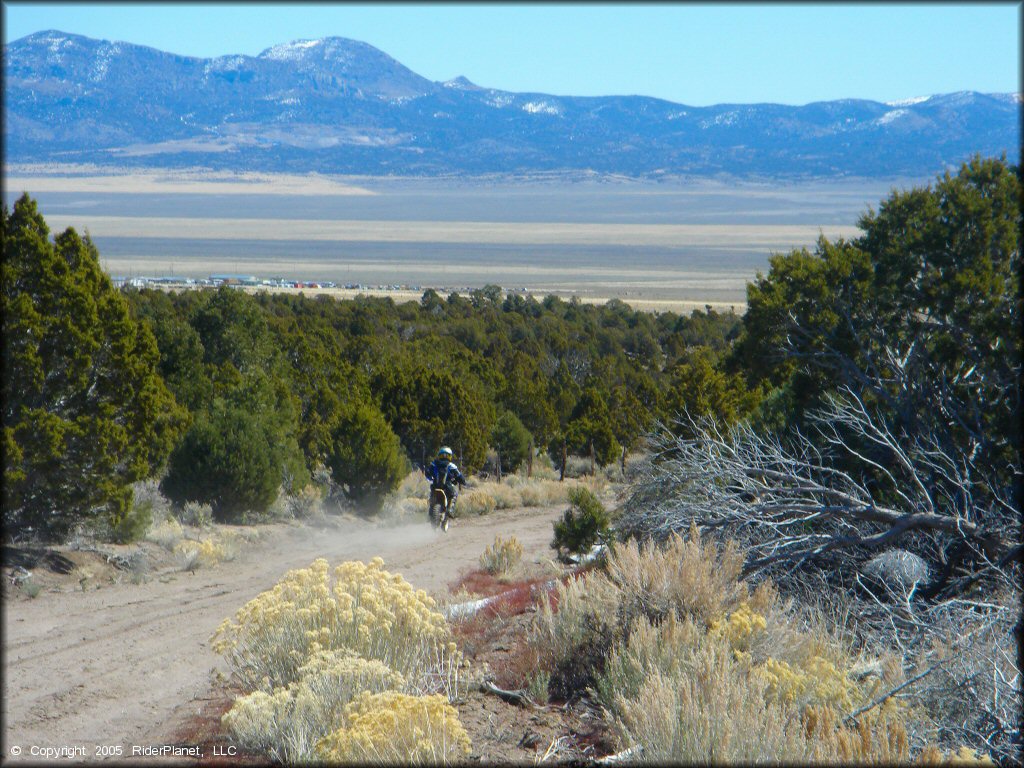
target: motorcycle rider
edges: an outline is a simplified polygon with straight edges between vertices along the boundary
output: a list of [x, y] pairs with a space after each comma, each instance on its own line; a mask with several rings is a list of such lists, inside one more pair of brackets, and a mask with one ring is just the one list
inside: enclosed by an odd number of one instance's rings
[[425, 470], [425, 475], [431, 485], [431, 498], [435, 488], [443, 488], [449, 500], [448, 513], [450, 517], [454, 517], [455, 504], [458, 494], [456, 485], [460, 487], [465, 486], [466, 482], [465, 478], [453, 460], [453, 453], [450, 447], [444, 446], [439, 449], [437, 457]]

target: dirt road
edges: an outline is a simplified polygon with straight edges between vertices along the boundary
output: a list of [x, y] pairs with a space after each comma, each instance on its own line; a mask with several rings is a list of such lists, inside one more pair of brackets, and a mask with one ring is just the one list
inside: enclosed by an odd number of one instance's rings
[[147, 583], [112, 585], [93, 591], [46, 592], [33, 599], [4, 600], [4, 718], [3, 763], [52, 762], [71, 753], [76, 760], [95, 761], [103, 747], [121, 747], [122, 756], [131, 757], [133, 747], [166, 745], [177, 724], [196, 714], [210, 691], [214, 673], [228, 671], [208, 643], [218, 625], [254, 596], [275, 584], [287, 570], [307, 566], [319, 556], [333, 564], [382, 556], [389, 571], [401, 573], [413, 585], [440, 596], [460, 573], [475, 568], [480, 554], [496, 535], [515, 535], [525, 547], [524, 559], [550, 558], [551, 525], [565, 505], [500, 511], [485, 517], [458, 519], [446, 537], [433, 531], [424, 523], [384, 529], [356, 519], [338, 530], [277, 526], [266, 539], [242, 551], [237, 560], [194, 572], [155, 573]]

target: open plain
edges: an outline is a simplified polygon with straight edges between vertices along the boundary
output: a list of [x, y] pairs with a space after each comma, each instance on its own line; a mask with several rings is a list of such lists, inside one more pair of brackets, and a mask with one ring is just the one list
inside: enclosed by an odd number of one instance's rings
[[781, 183], [696, 180], [637, 181], [615, 177], [564, 177], [419, 179], [216, 173], [207, 171], [136, 170], [113, 173], [84, 166], [6, 167], [3, 194], [7, 206], [24, 191], [32, 195], [55, 232], [70, 226], [91, 235], [111, 276], [172, 276], [202, 278], [223, 273], [329, 282], [361, 288], [335, 291], [335, 295], [380, 292], [400, 300], [417, 297], [427, 287], [449, 292], [493, 284], [538, 295], [578, 296], [583, 302], [620, 298], [640, 308], [681, 310], [702, 305], [743, 308], [746, 283], [767, 268], [770, 254], [813, 245], [818, 237], [856, 237], [858, 217], [893, 190], [931, 181], [839, 179]]

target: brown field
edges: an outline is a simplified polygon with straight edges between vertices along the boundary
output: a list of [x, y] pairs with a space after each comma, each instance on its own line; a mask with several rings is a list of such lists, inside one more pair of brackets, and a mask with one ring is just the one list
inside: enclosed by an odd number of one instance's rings
[[775, 184], [680, 180], [661, 183], [609, 178], [570, 181], [546, 175], [523, 179], [415, 179], [153, 170], [111, 172], [89, 167], [25, 166], [5, 169], [4, 198], [8, 205], [24, 190], [33, 195], [54, 232], [70, 226], [89, 233], [99, 248], [104, 267], [113, 276], [186, 276], [201, 279], [217, 272], [363, 285], [363, 291], [333, 291], [338, 297], [373, 292], [376, 286], [392, 286], [384, 293], [399, 301], [418, 298], [425, 287], [463, 291], [490, 283], [536, 295], [556, 294], [593, 302], [619, 298], [639, 308], [683, 310], [706, 305], [744, 309], [746, 283], [767, 269], [770, 254], [813, 245], [819, 236], [855, 238], [857, 218], [895, 187], [921, 183], [914, 180], [825, 180]]
[[370, 195], [374, 193], [366, 189], [315, 174], [308, 175], [218, 172], [201, 170], [189, 171], [172, 171], [146, 170], [117, 173], [103, 172], [98, 168], [87, 166], [19, 166], [4, 174], [4, 190], [31, 190], [35, 193], [53, 192], [151, 194], [172, 193], [198, 195], [250, 194], [343, 195]]
[[105, 216], [65, 214], [47, 217], [55, 230], [70, 226], [89, 231], [96, 237], [140, 238], [149, 237], [191, 239], [237, 239], [369, 242], [500, 244], [521, 245], [602, 245], [679, 247], [684, 246], [713, 250], [744, 248], [763, 248], [775, 250], [814, 242], [820, 231], [830, 238], [855, 236], [859, 231], [855, 226], [831, 226], [826, 233], [822, 228], [806, 225], [672, 225], [477, 222], [309, 220], [295, 219], [279, 220], [249, 219]]

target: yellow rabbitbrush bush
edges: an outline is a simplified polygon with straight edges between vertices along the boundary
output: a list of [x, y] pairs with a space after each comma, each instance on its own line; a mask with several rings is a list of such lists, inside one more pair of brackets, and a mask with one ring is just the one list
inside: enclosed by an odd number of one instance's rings
[[[375, 558], [368, 564], [347, 561], [331, 571], [326, 560], [321, 558], [305, 569], [294, 570], [270, 590], [257, 596], [221, 625], [213, 636], [213, 649], [226, 657], [235, 675], [246, 689], [270, 692], [295, 680], [315, 649], [332, 650], [347, 648], [367, 659], [378, 659], [409, 681], [423, 678], [423, 686], [438, 685], [452, 696], [461, 657], [449, 641], [449, 630], [443, 615], [435, 609], [435, 602], [422, 590], [415, 590], [399, 575], [384, 570], [382, 558]], [[424, 677], [429, 671], [434, 683]]]
[[[884, 764], [908, 759], [909, 749], [905, 721], [907, 713], [892, 699], [861, 717], [854, 729], [839, 726], [840, 715], [869, 700], [881, 686], [877, 677], [857, 683], [847, 673], [841, 649], [833, 646], [831, 659], [817, 654], [794, 655], [790, 663], [770, 657], [756, 663], [759, 642], [771, 631], [771, 623], [746, 602], [707, 629], [688, 616], [680, 622], [673, 613], [657, 626], [645, 618], [636, 618], [627, 640], [612, 652], [595, 688], [617, 720], [624, 742], [654, 745], [655, 760], [699, 762], [702, 754], [714, 754], [712, 761], [859, 762]], [[805, 647], [821, 650], [825, 644], [821, 638]], [[803, 723], [803, 731], [793, 729], [793, 723]], [[760, 734], [754, 741], [744, 734]]]
[[317, 749], [320, 759], [332, 763], [437, 765], [464, 760], [471, 750], [470, 740], [453, 707], [440, 695], [416, 696], [390, 691], [382, 693], [363, 693], [345, 708], [345, 725], [319, 742]]
[[299, 669], [299, 680], [269, 694], [261, 690], [239, 697], [221, 721], [242, 747], [267, 754], [273, 759], [286, 764], [315, 760], [315, 745], [325, 735], [341, 725], [346, 705], [360, 693], [400, 689], [406, 684], [403, 677], [380, 661], [363, 659], [349, 649], [325, 651], [315, 645], [310, 660]]
[[198, 542], [194, 541], [179, 541], [174, 548], [174, 552], [179, 556], [185, 568], [191, 570], [200, 566], [211, 566], [221, 562], [232, 560], [235, 556], [234, 546], [218, 541], [213, 538], [207, 538]]

